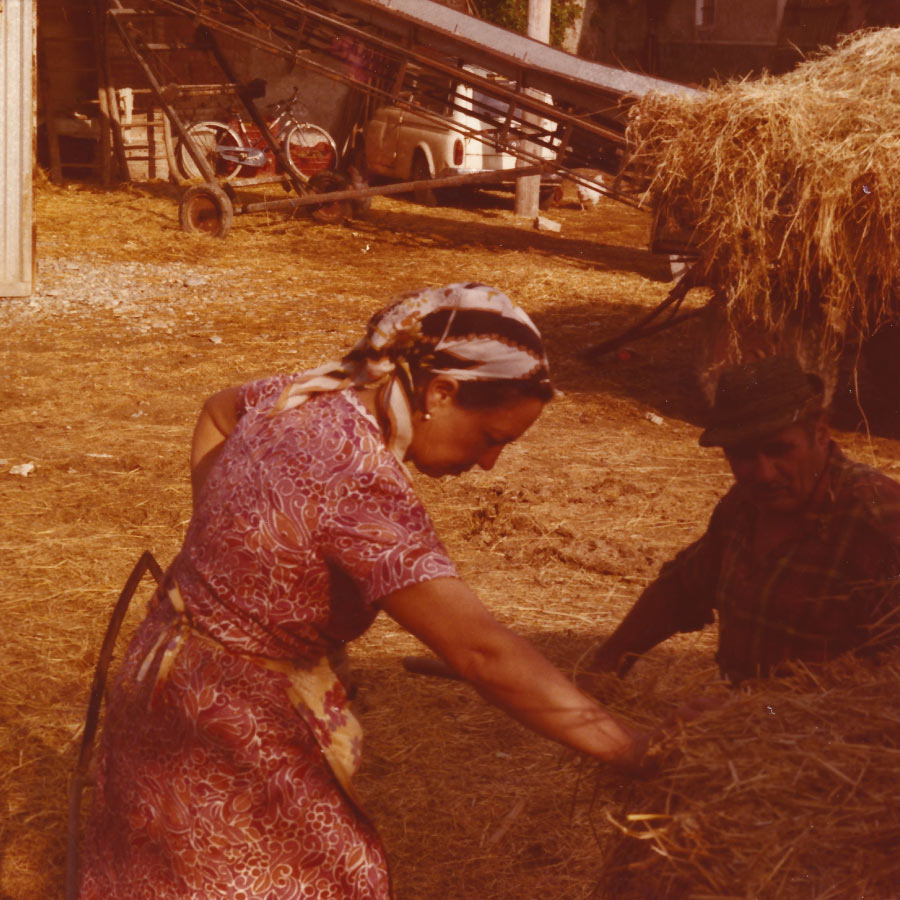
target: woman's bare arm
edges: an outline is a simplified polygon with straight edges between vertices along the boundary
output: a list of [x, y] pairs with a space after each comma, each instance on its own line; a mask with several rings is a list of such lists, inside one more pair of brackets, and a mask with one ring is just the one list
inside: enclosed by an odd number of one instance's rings
[[192, 441], [190, 463], [193, 500], [195, 505], [201, 488], [226, 439], [236, 425], [238, 418], [237, 405], [240, 387], [229, 387], [211, 396], [204, 404], [194, 430]]
[[386, 612], [402, 626], [420, 639], [466, 680], [488, 701], [533, 730], [573, 748], [626, 768], [637, 769], [647, 743], [647, 736], [621, 721], [577, 688], [528, 642], [498, 622], [483, 605], [471, 589], [459, 579], [443, 578], [408, 587], [389, 595], [381, 604]]

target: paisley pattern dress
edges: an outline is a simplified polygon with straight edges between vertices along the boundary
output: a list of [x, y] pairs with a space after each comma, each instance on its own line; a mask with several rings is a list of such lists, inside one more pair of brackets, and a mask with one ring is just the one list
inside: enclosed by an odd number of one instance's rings
[[386, 448], [379, 428], [350, 391], [316, 395], [300, 407], [272, 415], [272, 408], [291, 378], [283, 376], [254, 383], [242, 389], [239, 419], [204, 487], [182, 547], [126, 653], [107, 702], [94, 802], [84, 848], [80, 900], [388, 900], [390, 885], [384, 853], [375, 830], [353, 797], [350, 779], [360, 759], [360, 731], [329, 661], [373, 622], [381, 598], [407, 585], [457, 574], [400, 464]]

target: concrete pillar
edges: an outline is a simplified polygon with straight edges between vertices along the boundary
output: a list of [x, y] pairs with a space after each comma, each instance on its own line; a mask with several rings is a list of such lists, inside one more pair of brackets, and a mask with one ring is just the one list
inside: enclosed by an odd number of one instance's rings
[[[517, 179], [515, 202], [515, 211], [517, 215], [533, 218], [539, 214], [540, 175]], [[527, 36], [545, 43], [549, 43], [550, 29], [550, 14], [551, 0], [528, 0], [528, 19]], [[530, 143], [527, 148], [530, 152], [536, 152], [538, 147]]]

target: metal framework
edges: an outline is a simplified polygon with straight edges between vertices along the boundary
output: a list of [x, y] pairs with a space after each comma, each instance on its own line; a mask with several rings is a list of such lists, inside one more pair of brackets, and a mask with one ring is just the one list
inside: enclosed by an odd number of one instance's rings
[[[233, 211], [250, 212], [260, 205], [235, 205], [234, 184], [221, 185], [191, 140], [171, 100], [182, 86], [167, 83], [162, 58], [174, 52], [200, 49], [211, 53], [223, 70], [225, 88], [232, 89], [279, 160], [282, 151], [266, 127], [249, 86], [239, 84], [220, 46], [220, 37], [241, 42], [287, 60], [296, 67], [345, 84], [374, 103], [395, 105], [516, 155], [522, 168], [479, 178], [480, 183], [551, 171], [577, 182], [583, 179], [575, 169], [594, 168], [617, 172], [625, 150], [625, 124], [629, 105], [647, 92], [694, 93], [686, 86], [587, 61], [427, 0], [145, 0], [141, 9], [126, 9], [116, 0], [110, 15], [131, 54], [141, 66], [173, 129], [195, 162], [206, 184], [185, 194], [195, 214], [181, 222], [224, 236]], [[288, 185], [297, 196], [276, 202], [278, 207], [341, 205], [349, 199], [412, 190], [419, 182], [360, 190], [351, 195], [346, 180], [330, 179], [323, 188], [288, 174]], [[465, 112], [487, 127], [473, 130], [433, 111], [454, 101], [449, 84], [465, 84], [487, 99]], [[162, 42], [153, 37], [161, 31], [152, 24], [161, 17], [195, 26], [192, 42]], [[465, 183], [473, 176], [458, 176], [456, 180], [431, 181], [429, 187]], [[632, 196], [618, 189], [611, 195], [622, 202], [634, 204]], [[479, 67], [503, 78], [484, 77], [463, 65]], [[345, 62], [351, 47], [356, 65]]]

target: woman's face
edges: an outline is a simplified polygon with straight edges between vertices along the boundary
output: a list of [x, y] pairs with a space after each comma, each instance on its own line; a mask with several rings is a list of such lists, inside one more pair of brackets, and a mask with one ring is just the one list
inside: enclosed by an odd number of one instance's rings
[[407, 453], [407, 459], [414, 463], [417, 469], [430, 476], [457, 475], [478, 465], [485, 470], [491, 470], [504, 447], [522, 435], [536, 420], [545, 405], [539, 398], [521, 396], [500, 406], [474, 409], [462, 407], [456, 401], [457, 382], [452, 378], [438, 376], [428, 385], [424, 400], [429, 417], [425, 418], [422, 413], [415, 413], [413, 424], [413, 438]]

